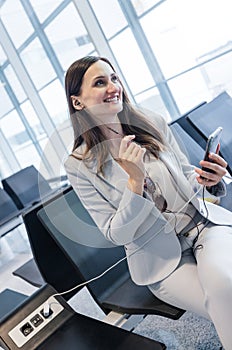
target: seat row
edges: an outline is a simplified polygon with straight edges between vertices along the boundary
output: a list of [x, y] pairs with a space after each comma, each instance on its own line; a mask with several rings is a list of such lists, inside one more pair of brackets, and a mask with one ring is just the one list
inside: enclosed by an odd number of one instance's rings
[[53, 194], [57, 190], [53, 190], [50, 184], [33, 165], [31, 165], [21, 170], [2, 180], [2, 187], [0, 187], [0, 237], [4, 235], [15, 228], [23, 222], [21, 214], [26, 210], [47, 197]]

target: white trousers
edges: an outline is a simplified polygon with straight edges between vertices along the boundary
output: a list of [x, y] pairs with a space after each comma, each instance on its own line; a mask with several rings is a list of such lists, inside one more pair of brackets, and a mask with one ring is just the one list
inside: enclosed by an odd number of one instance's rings
[[210, 223], [202, 230], [194, 247], [195, 249], [193, 254], [193, 249], [188, 249], [192, 242], [192, 237], [181, 237], [181, 242], [183, 254], [179, 265], [175, 271], [169, 276], [163, 280], [148, 287], [157, 297], [166, 302], [186, 310], [194, 312], [209, 319], [213, 322], [224, 349], [227, 350], [232, 350], [232, 266], [232, 227], [220, 226], [214, 225]]

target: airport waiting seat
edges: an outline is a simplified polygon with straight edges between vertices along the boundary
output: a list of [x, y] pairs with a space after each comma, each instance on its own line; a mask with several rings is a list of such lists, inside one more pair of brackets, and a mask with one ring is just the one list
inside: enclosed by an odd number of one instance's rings
[[25, 168], [2, 180], [2, 185], [5, 190], [13, 200], [16, 205], [18, 209], [24, 209], [33, 205], [38, 202], [43, 198], [48, 195], [50, 195], [53, 191], [47, 180], [45, 179], [33, 165]]
[[[125, 253], [123, 247], [119, 247], [109, 248], [101, 246], [95, 247], [85, 245], [82, 238], [86, 237], [88, 243], [91, 234], [97, 237], [103, 237], [76, 195], [71, 186], [58, 195], [48, 201], [48, 202], [38, 205], [24, 214], [23, 217], [34, 257], [43, 278], [48, 283], [60, 292], [68, 290], [100, 274], [121, 259], [125, 258]], [[112, 311], [123, 314], [138, 314], [142, 315], [153, 314], [159, 315], [174, 319], [178, 319], [184, 312], [184, 311], [171, 305], [164, 303], [153, 295], [147, 287], [135, 285], [130, 278], [126, 260], [124, 260], [114, 268], [99, 279], [88, 284], [87, 287], [94, 300], [107, 315]], [[78, 289], [62, 296], [68, 299], [77, 293]], [[82, 242], [72, 240], [71, 236], [74, 232]]]
[[23, 221], [21, 215], [21, 210], [19, 210], [12, 199], [4, 189], [0, 188], [0, 237], [4, 236], [7, 233], [11, 231], [21, 224], [23, 223]]
[[9, 314], [16, 308], [20, 305], [26, 300], [28, 296], [8, 288], [0, 292], [0, 322], [1, 324], [1, 320], [7, 316]]
[[185, 113], [176, 118], [171, 121], [170, 120], [169, 126], [174, 126], [178, 124], [191, 138], [191, 139], [195, 140], [195, 141], [198, 145], [204, 149], [205, 147], [206, 141], [204, 137], [202, 137], [202, 133], [201, 135], [198, 130], [188, 119], [188, 115], [189, 115], [195, 111], [196, 111], [204, 106], [204, 105], [208, 103], [205, 101], [203, 101]]
[[206, 141], [209, 135], [219, 126], [223, 127], [223, 131], [220, 143], [220, 153], [223, 158], [227, 161], [228, 165], [228, 170], [231, 175], [232, 173], [232, 151], [231, 153], [232, 145], [232, 99], [227, 92], [223, 92], [211, 101], [194, 110], [187, 114], [186, 119], [195, 129], [202, 138]]
[[203, 159], [204, 155], [204, 150], [187, 132], [182, 128], [178, 122], [176, 122], [169, 125], [178, 143], [180, 148], [182, 151], [187, 157], [189, 161], [192, 165], [199, 166], [199, 161]]

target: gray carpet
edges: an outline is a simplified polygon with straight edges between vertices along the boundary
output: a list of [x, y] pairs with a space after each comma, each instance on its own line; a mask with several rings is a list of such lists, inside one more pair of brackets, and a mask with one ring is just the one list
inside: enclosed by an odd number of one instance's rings
[[[151, 315], [147, 316], [141, 323], [136, 326], [134, 333], [162, 342], [167, 346], [167, 350], [219, 350], [221, 345], [213, 325], [211, 322], [190, 312], [186, 312], [179, 320], [171, 320], [163, 317]], [[75, 296], [69, 302], [72, 307], [78, 312], [101, 320], [104, 318], [104, 314], [92, 300], [87, 291], [84, 289]]]
[[157, 316], [147, 316], [144, 321], [137, 326], [135, 330], [135, 333], [163, 342], [169, 350], [219, 350], [221, 345], [212, 323], [207, 320], [187, 311], [179, 320], [175, 321]]

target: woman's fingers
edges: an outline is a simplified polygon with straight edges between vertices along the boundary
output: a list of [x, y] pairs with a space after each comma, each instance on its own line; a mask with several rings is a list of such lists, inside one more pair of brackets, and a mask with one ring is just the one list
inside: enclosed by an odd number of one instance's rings
[[[125, 159], [130, 160], [136, 157], [137, 157], [137, 155], [141, 153], [141, 148], [142, 149], [143, 149], [140, 145], [135, 142], [133, 142], [133, 140], [135, 137], [135, 135], [128, 135], [124, 137], [121, 142], [119, 152], [119, 159]], [[142, 151], [143, 154], [145, 152], [143, 151]]]
[[135, 143], [136, 142], [131, 142], [128, 146], [128, 147], [124, 153], [123, 156], [124, 159], [131, 159], [135, 158], [140, 151], [141, 150], [141, 146]]
[[120, 164], [129, 175], [131, 179], [139, 179], [139, 182], [144, 176], [145, 172], [144, 159], [144, 155], [146, 151], [146, 149], [135, 142], [132, 140], [136, 137], [133, 135], [129, 135], [127, 136], [126, 136], [122, 139], [119, 151], [119, 155], [118, 160]]
[[217, 154], [213, 153], [211, 153], [210, 152], [209, 157], [212, 161], [212, 162], [217, 164], [223, 167], [224, 168], [226, 168], [228, 164], [227, 163], [222, 157]]
[[124, 137], [121, 141], [120, 147], [119, 150], [119, 158], [121, 158], [122, 154], [123, 154], [127, 151], [128, 147], [131, 143], [132, 141], [135, 137], [135, 135], [128, 135]]
[[[216, 184], [221, 181], [222, 178], [226, 173], [227, 162], [221, 157], [218, 154], [212, 153], [208, 157], [213, 161], [211, 162], [210, 162], [202, 160], [200, 163], [201, 166], [207, 169], [201, 169], [197, 168], [195, 169], [196, 173], [198, 173], [199, 177], [197, 178], [199, 183], [203, 185], [212, 186]], [[211, 171], [207, 171], [208, 168]]]

